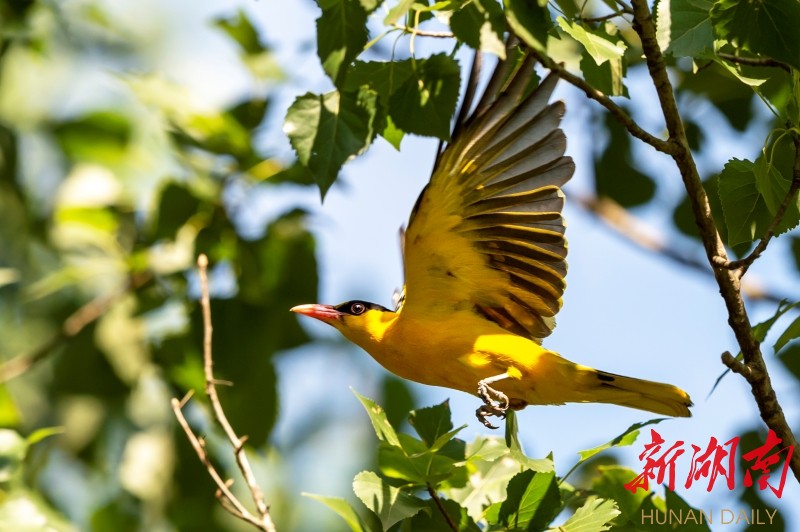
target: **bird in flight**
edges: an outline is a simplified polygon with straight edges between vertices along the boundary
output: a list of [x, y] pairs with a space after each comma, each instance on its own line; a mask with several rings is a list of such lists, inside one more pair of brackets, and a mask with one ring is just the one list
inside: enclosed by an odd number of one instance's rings
[[499, 62], [472, 112], [468, 95], [445, 150], [440, 149], [431, 178], [417, 200], [403, 237], [405, 288], [394, 311], [367, 301], [353, 300], [335, 306], [316, 304], [299, 305], [290, 310], [328, 323], [367, 352], [389, 371], [411, 381], [473, 393], [483, 400], [475, 415], [486, 427], [495, 428], [489, 418], [504, 417], [508, 408], [576, 402], [610, 403], [671, 416], [690, 416], [688, 394], [675, 386], [612, 374], [572, 362], [540, 345], [554, 327], [565, 286], [567, 245], [562, 210], [565, 196], [560, 189], [574, 173], [573, 159], [564, 155], [567, 140], [559, 125], [565, 110], [564, 102], [548, 103], [558, 79], [553, 72], [537, 85], [532, 53], [509, 43], [509, 60]]

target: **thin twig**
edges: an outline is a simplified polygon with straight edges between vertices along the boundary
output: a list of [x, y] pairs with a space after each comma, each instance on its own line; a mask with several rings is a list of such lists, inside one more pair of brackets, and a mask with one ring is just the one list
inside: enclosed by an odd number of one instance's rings
[[[642, 249], [656, 253], [680, 265], [691, 269], [707, 277], [713, 277], [713, 273], [706, 262], [699, 260], [689, 253], [685, 253], [669, 245], [664, 238], [659, 237], [655, 228], [646, 225], [643, 221], [631, 215], [629, 211], [610, 198], [603, 198], [584, 196], [570, 198], [602, 221], [609, 228], [624, 239]], [[792, 298], [762, 289], [758, 283], [744, 281], [741, 288], [743, 292], [749, 299], [777, 303]]]
[[60, 330], [47, 341], [32, 351], [12, 358], [0, 366], [0, 383], [4, 383], [25, 373], [52, 354], [57, 348], [70, 339], [78, 335], [84, 328], [97, 320], [104, 315], [118, 302], [125, 296], [141, 287], [152, 278], [151, 273], [133, 275], [126, 285], [113, 292], [99, 296], [82, 306], [64, 321]]
[[173, 398], [171, 401], [172, 408], [179, 423], [195, 451], [198, 457], [217, 486], [219, 495], [218, 499], [224, 508], [237, 517], [244, 520], [261, 529], [264, 529], [261, 522], [247, 510], [230, 490], [227, 482], [224, 481], [212, 463], [205, 449], [205, 446], [201, 439], [196, 436], [187, 421], [182, 411], [182, 407], [183, 401]]
[[194, 434], [189, 426], [180, 421], [184, 417], [180, 410], [181, 402], [173, 399], [173, 410], [184, 428], [200, 459], [207, 467], [211, 476], [229, 503], [234, 506], [235, 512], [219, 499], [224, 508], [234, 515], [245, 520], [267, 532], [275, 532], [275, 527], [261, 489], [257, 483], [243, 446], [248, 437], [239, 438], [229, 422], [219, 399], [216, 388], [217, 381], [213, 374], [212, 339], [213, 331], [207, 273], [208, 261], [207, 257], [201, 254], [197, 260], [201, 289], [201, 304], [204, 331], [203, 348], [205, 391], [212, 406], [213, 417], [225, 433], [233, 448], [235, 459], [247, 485], [257, 509], [258, 517], [253, 517], [230, 491], [217, 472], [209, 462], [201, 441]]
[[[714, 221], [709, 202], [692, 155], [661, 50], [656, 37], [656, 29], [647, 0], [631, 0], [634, 13], [633, 28], [639, 36], [649, 72], [656, 90], [669, 135], [670, 153], [680, 171], [707, 256], [712, 268], [728, 312], [728, 322], [735, 335], [744, 359], [744, 363], [751, 375], [749, 382], [762, 419], [787, 446], [797, 446], [797, 441], [787, 422], [781, 406], [776, 397], [759, 344], [754, 335], [742, 296], [740, 279], [736, 272], [719, 266], [718, 261], [727, 259], [727, 253]], [[794, 453], [790, 461], [790, 466], [796, 478], [800, 481], [800, 453]]]
[[749, 66], [762, 67], [775, 67], [780, 68], [789, 73], [792, 71], [790, 66], [780, 61], [767, 57], [746, 57], [725, 53], [717, 53], [718, 57], [724, 60], [735, 63]]
[[408, 33], [417, 36], [439, 38], [453, 38], [454, 34], [450, 32], [440, 32], [424, 30], [421, 30], [417, 28], [405, 26], [397, 23], [394, 23], [392, 26], [396, 29], [402, 30], [404, 33]]
[[716, 264], [725, 268], [739, 271], [739, 277], [742, 277], [753, 262], [760, 257], [767, 248], [769, 243], [774, 236], [785, 214], [789, 207], [796, 198], [797, 194], [800, 189], [800, 137], [794, 135], [795, 156], [792, 171], [792, 179], [786, 196], [779, 206], [767, 231], [762, 237], [751, 253], [741, 259], [733, 261], [725, 261], [717, 260]]
[[448, 525], [451, 530], [458, 532], [459, 528], [452, 518], [449, 514], [444, 507], [442, 502], [435, 490], [430, 484], [427, 484], [427, 490], [433, 500], [442, 514]]
[[631, 135], [650, 145], [657, 150], [670, 155], [674, 148], [666, 141], [651, 134], [638, 125], [629, 114], [606, 95], [593, 87], [582, 78], [571, 73], [561, 64], [557, 63], [550, 57], [537, 51], [531, 51], [544, 66], [557, 72], [562, 79], [580, 89], [591, 99], [596, 101], [610, 112], [615, 119], [629, 131]]
[[580, 17], [581, 22], [593, 23], [602, 22], [616, 18], [630, 13], [624, 10], [623, 11], [615, 12], [600, 16], [594, 17]]

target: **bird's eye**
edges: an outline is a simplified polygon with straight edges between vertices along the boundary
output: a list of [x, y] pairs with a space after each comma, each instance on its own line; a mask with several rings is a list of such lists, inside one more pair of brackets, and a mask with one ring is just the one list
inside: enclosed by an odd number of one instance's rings
[[360, 303], [355, 303], [351, 305], [351, 314], [355, 315], [359, 315], [365, 312], [366, 308], [364, 304]]

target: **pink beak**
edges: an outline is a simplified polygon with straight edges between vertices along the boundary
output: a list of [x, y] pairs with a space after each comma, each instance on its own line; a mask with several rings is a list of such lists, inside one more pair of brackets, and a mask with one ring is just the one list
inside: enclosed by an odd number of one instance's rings
[[343, 314], [329, 305], [313, 304], [305, 304], [296, 306], [290, 309], [290, 311], [317, 319], [324, 322], [328, 322], [334, 320], [339, 319]]

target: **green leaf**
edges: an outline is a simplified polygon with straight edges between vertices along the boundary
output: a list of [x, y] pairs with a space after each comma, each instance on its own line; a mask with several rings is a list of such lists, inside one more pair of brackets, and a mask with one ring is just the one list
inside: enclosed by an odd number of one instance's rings
[[704, 52], [713, 50], [714, 37], [713, 28], [710, 17], [710, 10], [713, 4], [713, 0], [660, 0], [657, 7], [657, 39], [662, 50], [673, 54], [679, 57], [690, 56], [697, 56]]
[[768, 0], [718, 0], [711, 10], [711, 19], [718, 37], [727, 40], [735, 46], [757, 54], [764, 55], [787, 63], [795, 68], [800, 70], [800, 34], [797, 30], [798, 21], [800, 21], [800, 0], [784, 0], [780, 1]]
[[235, 41], [236, 41], [245, 53], [251, 55], [258, 54], [266, 50], [266, 47], [262, 44], [257, 30], [243, 11], [240, 8], [236, 13], [235, 17], [217, 19], [214, 24], [221, 29]]
[[[724, 241], [727, 241], [727, 230], [722, 213], [722, 208], [718, 189], [719, 183], [719, 175], [712, 175], [703, 182], [703, 186], [705, 190], [711, 209], [714, 220]], [[699, 232], [696, 225], [689, 200], [688, 195], [684, 195], [682, 200], [676, 207], [673, 213], [673, 221], [677, 229], [682, 233], [695, 239], [700, 240]]]
[[132, 135], [131, 125], [127, 117], [115, 111], [97, 111], [85, 115], [74, 120], [60, 123], [54, 126], [52, 130], [61, 148], [69, 158], [76, 161], [86, 160], [103, 164], [113, 164], [118, 162], [125, 154]]
[[[775, 166], [767, 163], [766, 157], [762, 156], [756, 160], [754, 170], [756, 178], [756, 188], [763, 197], [772, 219], [776, 216], [779, 208], [788, 194], [791, 184], [791, 180], [785, 178]], [[797, 226], [800, 221], [800, 208], [798, 208], [798, 197], [796, 191], [795, 196], [789, 203], [774, 234], [779, 235]]]
[[318, 54], [324, 70], [337, 86], [343, 81], [347, 66], [360, 54], [368, 40], [367, 21], [367, 13], [362, 5], [356, 0], [328, 0], [320, 3], [322, 8], [322, 15], [317, 20], [317, 36]]
[[[757, 342], [762, 343], [765, 339], [770, 329], [779, 318], [788, 311], [800, 305], [800, 302], [788, 304], [785, 300], [780, 302], [774, 315], [770, 318], [753, 326], [753, 336]], [[712, 394], [721, 381], [730, 371], [730, 369], [726, 369], [716, 380], [709, 393], [709, 397]], [[734, 357], [741, 361], [743, 358], [741, 351]]]
[[590, 449], [579, 451], [580, 461], [582, 462], [607, 449], [614, 447], [630, 446], [635, 442], [638, 437], [640, 429], [647, 426], [660, 423], [668, 418], [657, 418], [644, 422], [636, 423], [627, 428], [624, 432], [606, 443]]
[[800, 344], [796, 343], [791, 343], [784, 349], [780, 353], [778, 357], [781, 362], [789, 372], [793, 375], [795, 379], [800, 380]]
[[542, 52], [546, 51], [547, 35], [553, 25], [548, 10], [537, 2], [532, 2], [525, 0], [503, 0], [507, 20], [514, 33], [526, 44], [536, 50]]
[[364, 471], [357, 474], [353, 482], [353, 490], [357, 497], [371, 510], [377, 514], [384, 528], [388, 529], [396, 523], [417, 514], [422, 509], [427, 507], [426, 502], [386, 483], [374, 473], [369, 471]]
[[400, 448], [401, 446], [398, 436], [394, 428], [389, 422], [385, 412], [382, 407], [373, 401], [361, 395], [352, 388], [351, 389], [365, 409], [368, 415], [379, 440], [387, 442], [389, 445]]
[[376, 100], [376, 94], [371, 90], [364, 88], [357, 93], [333, 91], [323, 95], [308, 93], [297, 98], [288, 110], [284, 125], [284, 130], [297, 154], [299, 162], [311, 170], [323, 197], [335, 180], [342, 165], [350, 158], [365, 151], [374, 138], [377, 129], [382, 127]]
[[792, 322], [781, 335], [774, 345], [773, 349], [776, 354], [780, 352], [789, 342], [800, 337], [800, 317]]
[[518, 462], [524, 468], [539, 472], [551, 472], [555, 469], [551, 458], [539, 459], [530, 458], [525, 454], [518, 437], [518, 426], [516, 412], [509, 409], [506, 413], [506, 423], [505, 440], [508, 447], [508, 453], [510, 457]]
[[585, 49], [581, 55], [580, 68], [585, 80], [594, 88], [610, 96], [623, 96], [628, 97], [628, 91], [624, 84], [625, 70], [623, 58], [614, 59], [606, 61], [599, 66]]
[[452, 441], [439, 452], [430, 449], [421, 441], [401, 432], [398, 436], [400, 447], [393, 446], [385, 442], [381, 442], [378, 449], [378, 463], [381, 473], [388, 477], [405, 480], [420, 486], [431, 485], [438, 485], [446, 481], [451, 485], [463, 484], [464, 476], [463, 466], [457, 465], [464, 461], [464, 447]]
[[795, 269], [800, 270], [800, 237], [792, 236], [790, 239], [790, 244], [792, 256], [794, 263]]
[[606, 114], [604, 118], [606, 130], [610, 133], [610, 139], [604, 150], [595, 163], [595, 183], [597, 195], [609, 197], [624, 207], [633, 207], [647, 203], [654, 197], [656, 190], [655, 182], [647, 175], [637, 170], [632, 160], [631, 139], [626, 130], [615, 121], [610, 115]]
[[38, 429], [29, 434], [26, 440], [29, 445], [34, 445], [52, 436], [62, 434], [66, 431], [65, 427], [57, 426], [55, 427], [47, 427]]
[[414, 72], [414, 59], [409, 59], [394, 61], [356, 61], [350, 70], [343, 86], [343, 90], [358, 90], [362, 85], [367, 85], [377, 93], [384, 104], [388, 104], [390, 97]]
[[598, 65], [602, 65], [605, 61], [621, 59], [625, 52], [627, 46], [621, 39], [611, 40], [608, 35], [604, 35], [600, 32], [589, 27], [584, 27], [577, 23], [568, 20], [563, 17], [557, 17], [557, 23], [561, 29], [580, 42]]
[[731, 159], [725, 166], [719, 177], [719, 193], [726, 226], [728, 233], [728, 244], [732, 246], [738, 244], [751, 242], [765, 233], [768, 228], [772, 218], [763, 195], [759, 192], [756, 182], [755, 164], [747, 160]]
[[390, 10], [384, 20], [384, 25], [389, 26], [395, 24], [398, 20], [406, 15], [416, 0], [399, 0], [396, 6]]
[[[404, 532], [407, 530], [411, 532], [439, 532], [451, 530], [450, 524], [442, 514], [442, 510], [438, 506], [435, 501], [429, 499], [427, 511], [422, 511], [413, 516], [407, 523], [409, 528], [403, 528]], [[461, 507], [457, 502], [449, 499], [440, 499], [442, 506], [449, 517], [451, 522], [455, 524], [459, 532], [480, 532], [480, 529], [468, 514], [465, 508]]]
[[507, 492], [507, 497], [502, 503], [493, 506], [487, 516], [488, 521], [513, 529], [543, 530], [562, 509], [562, 503], [554, 472], [548, 473], [535, 472], [528, 470], [515, 475], [508, 483]]
[[425, 60], [416, 60], [416, 67], [408, 78], [395, 92], [389, 100], [389, 114], [394, 124], [404, 132], [437, 137], [446, 141], [450, 134], [450, 120], [455, 110], [459, 92], [460, 68], [457, 61], [444, 54], [436, 54]]
[[598, 495], [607, 499], [613, 499], [617, 504], [623, 518], [641, 526], [641, 510], [646, 501], [650, 501], [651, 493], [644, 490], [636, 490], [635, 494], [623, 487], [639, 474], [630, 468], [616, 465], [597, 467], [600, 474], [592, 479], [592, 490]]
[[[690, 513], [694, 515], [699, 515], [699, 510], [692, 507], [674, 491], [669, 489], [665, 489], [666, 506], [671, 512], [673, 511], [681, 515], [687, 515]], [[685, 521], [681, 526], [681, 532], [709, 532], [711, 529], [706, 522], [689, 522]]]
[[504, 41], [505, 23], [503, 11], [497, 0], [473, 0], [454, 12], [450, 19], [450, 27], [456, 37], [475, 49], [494, 54], [505, 60], [506, 52]]
[[611, 529], [609, 523], [621, 513], [617, 507], [614, 501], [590, 496], [583, 505], [575, 511], [574, 515], [556, 529], [551, 529], [560, 532], [600, 532]]
[[449, 400], [446, 400], [440, 404], [415, 410], [410, 413], [409, 422], [428, 447], [431, 447], [436, 440], [453, 429], [451, 418], [451, 412], [449, 406]]
[[303, 492], [301, 495], [315, 500], [323, 504], [335, 512], [343, 518], [353, 532], [361, 532], [365, 531], [364, 525], [359, 515], [349, 502], [344, 499], [336, 497], [329, 497]]
[[359, 0], [359, 2], [366, 12], [370, 14], [378, 8], [383, 2], [383, 0]]

